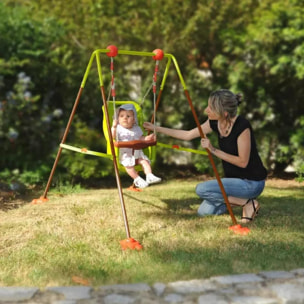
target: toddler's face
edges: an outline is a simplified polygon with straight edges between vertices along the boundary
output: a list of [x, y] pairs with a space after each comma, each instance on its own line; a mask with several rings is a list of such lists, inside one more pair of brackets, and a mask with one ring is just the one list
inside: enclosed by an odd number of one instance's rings
[[129, 129], [132, 128], [135, 122], [134, 113], [132, 110], [120, 110], [118, 117], [118, 120], [119, 124], [125, 128]]

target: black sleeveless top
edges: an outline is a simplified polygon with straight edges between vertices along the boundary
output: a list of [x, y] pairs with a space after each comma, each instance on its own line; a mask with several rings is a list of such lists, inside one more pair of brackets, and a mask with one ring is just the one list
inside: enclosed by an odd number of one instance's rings
[[248, 120], [241, 116], [238, 116], [234, 124], [230, 133], [227, 137], [222, 137], [219, 132], [218, 127], [218, 120], [210, 120], [210, 126], [218, 135], [218, 143], [221, 150], [229, 154], [238, 155], [237, 140], [239, 136], [245, 129], [249, 128], [250, 132], [251, 142], [251, 148], [249, 160], [248, 164], [246, 168], [242, 168], [222, 160], [225, 177], [246, 179], [259, 181], [260, 180], [265, 180], [267, 176], [267, 171], [263, 165], [257, 150], [256, 143], [253, 132], [252, 128]]

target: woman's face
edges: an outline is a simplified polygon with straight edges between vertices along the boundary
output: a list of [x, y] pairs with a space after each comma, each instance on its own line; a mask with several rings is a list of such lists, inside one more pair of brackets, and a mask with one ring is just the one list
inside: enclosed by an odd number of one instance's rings
[[125, 128], [129, 129], [132, 128], [135, 122], [134, 113], [132, 110], [121, 110], [119, 111], [118, 120], [119, 124]]
[[219, 120], [220, 118], [220, 117], [217, 113], [216, 114], [212, 108], [211, 103], [212, 102], [208, 101], [208, 105], [205, 110], [205, 112], [208, 116], [208, 119], [211, 120]]

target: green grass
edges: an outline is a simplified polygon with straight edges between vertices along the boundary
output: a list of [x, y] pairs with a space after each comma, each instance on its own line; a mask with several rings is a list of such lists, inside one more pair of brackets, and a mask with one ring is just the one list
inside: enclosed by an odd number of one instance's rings
[[[144, 282], [148, 283], [207, 278], [211, 276], [257, 272], [268, 270], [288, 270], [304, 267], [304, 195], [303, 186], [297, 185], [284, 187], [269, 183], [260, 199], [261, 209], [257, 218], [249, 225], [250, 233], [246, 236], [236, 234], [227, 228], [232, 225], [231, 217], [227, 215], [202, 218], [196, 217], [196, 211], [200, 203], [194, 191], [198, 180], [172, 180], [147, 188], [140, 192], [132, 192], [123, 187], [124, 198], [131, 237], [140, 242], [144, 247], [143, 251], [129, 250], [125, 251], [121, 250], [119, 241], [127, 238], [118, 193], [115, 184], [110, 188], [61, 193], [54, 189], [48, 193], [49, 201], [41, 205], [30, 205], [31, 200], [25, 201], [16, 208], [0, 212], [0, 286], [39, 286], [76, 285], [72, 278], [78, 276], [93, 286], [108, 284]], [[233, 209], [238, 221], [241, 214], [241, 208]]]

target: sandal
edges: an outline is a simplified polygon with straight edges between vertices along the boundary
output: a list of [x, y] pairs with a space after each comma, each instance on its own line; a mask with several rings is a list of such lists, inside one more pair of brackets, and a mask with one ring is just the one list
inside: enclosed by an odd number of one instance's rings
[[255, 200], [251, 198], [252, 199], [248, 199], [246, 203], [243, 205], [243, 209], [248, 203], [250, 203], [251, 201], [253, 209], [253, 213], [252, 213], [251, 217], [242, 216], [241, 218], [241, 222], [243, 223], [247, 223], [253, 220], [257, 215], [260, 208], [259, 204], [256, 200], [256, 204], [255, 205]]

